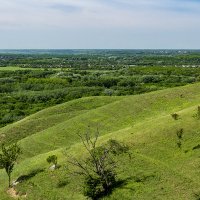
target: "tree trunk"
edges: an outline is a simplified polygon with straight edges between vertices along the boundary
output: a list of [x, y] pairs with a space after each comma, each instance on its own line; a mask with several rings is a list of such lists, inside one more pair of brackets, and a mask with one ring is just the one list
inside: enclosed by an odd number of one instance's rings
[[8, 175], [9, 181], [9, 188], [11, 188], [11, 177], [12, 176]]

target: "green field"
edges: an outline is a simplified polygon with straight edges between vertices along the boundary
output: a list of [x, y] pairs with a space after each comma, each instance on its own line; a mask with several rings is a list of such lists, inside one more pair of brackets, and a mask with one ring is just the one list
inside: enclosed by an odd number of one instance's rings
[[7, 71], [11, 71], [24, 70], [36, 70], [33, 68], [25, 68], [14, 66], [8, 66], [4, 67], [0, 67], [0, 70], [5, 71], [3, 70]]
[[[4, 67], [0, 67], [0, 71], [11, 71], [26, 70], [35, 70], [39, 71], [40, 70], [45, 68], [40, 67], [42, 68], [35, 68], [29, 67], [25, 67], [11, 66], [8, 66]], [[52, 70], [56, 70], [57, 71], [61, 70], [61, 68], [51, 68]], [[67, 70], [66, 68], [65, 70]]]
[[[123, 199], [135, 199], [140, 200], [145, 199], [196, 200], [200, 198], [200, 190], [199, 186], [200, 172], [200, 164], [199, 149], [194, 150], [192, 149], [200, 143], [200, 122], [196, 116], [197, 108], [200, 103], [200, 83], [191, 85], [163, 90], [140, 95], [120, 97], [91, 97], [83, 98], [48, 108], [14, 123], [0, 129], [0, 141], [10, 143], [18, 141], [23, 150], [23, 153], [19, 162], [16, 166], [11, 180], [16, 180], [19, 176], [28, 175], [26, 180], [16, 186], [19, 195], [27, 194], [26, 200], [45, 200], [86, 199], [82, 194], [82, 180], [79, 176], [73, 177], [66, 168], [70, 167], [67, 161], [67, 155], [71, 155], [84, 158], [88, 156], [85, 151], [77, 133], [85, 133], [89, 126], [91, 131], [95, 130], [98, 125], [100, 132], [99, 145], [106, 142], [110, 139], [116, 139], [128, 145], [132, 154], [131, 158], [125, 155], [121, 155], [117, 157], [118, 163], [117, 173], [119, 179], [123, 180], [124, 184], [120, 187], [114, 190], [112, 194], [104, 199], [120, 200]], [[6, 193], [7, 187], [7, 177], [4, 171], [0, 169], [0, 200], [13, 199]], [[47, 155], [57, 154], [61, 168], [53, 172], [48, 170], [49, 165], [46, 161]], [[182, 150], [178, 148], [176, 142], [176, 132], [182, 128], [184, 130]], [[175, 112], [181, 117], [175, 121], [170, 115]]]

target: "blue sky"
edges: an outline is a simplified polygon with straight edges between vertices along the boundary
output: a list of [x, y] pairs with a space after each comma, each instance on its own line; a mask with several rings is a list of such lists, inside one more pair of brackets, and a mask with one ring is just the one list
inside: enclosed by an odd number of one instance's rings
[[200, 49], [200, 0], [0, 0], [0, 48], [67, 48], [127, 48], [131, 49], [144, 48], [181, 48]]

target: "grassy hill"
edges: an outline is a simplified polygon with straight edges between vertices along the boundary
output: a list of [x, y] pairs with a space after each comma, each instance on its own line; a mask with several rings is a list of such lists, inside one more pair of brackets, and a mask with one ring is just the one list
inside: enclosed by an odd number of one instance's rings
[[[140, 95], [121, 97], [92, 97], [79, 99], [46, 109], [17, 122], [0, 129], [0, 140], [9, 143], [18, 141], [23, 150], [23, 154], [20, 161], [16, 166], [13, 176], [13, 180], [17, 179], [19, 176], [26, 175], [26, 180], [16, 186], [16, 190], [21, 194], [27, 194], [26, 199], [34, 200], [39, 199], [43, 200], [86, 199], [81, 192], [81, 178], [70, 175], [65, 167], [69, 167], [67, 161], [67, 155], [70, 155], [83, 158], [88, 157], [76, 133], [84, 133], [89, 129], [93, 132], [98, 125], [100, 132], [99, 145], [106, 142], [110, 139], [115, 139], [121, 141], [129, 146], [132, 157], [122, 155], [118, 156], [118, 177], [125, 182], [121, 187], [114, 190], [112, 194], [104, 199], [170, 199], [177, 200], [200, 199], [200, 184], [198, 181], [200, 178], [200, 160], [199, 153], [200, 149], [193, 150], [200, 142], [200, 121], [196, 116], [198, 104], [200, 106], [200, 83], [187, 86], [169, 89]], [[46, 161], [47, 155], [56, 154], [62, 167], [54, 172], [48, 170], [49, 165]], [[7, 179], [5, 172], [0, 169], [0, 199], [12, 199], [6, 192], [6, 188], [5, 183]], [[183, 128], [183, 144], [181, 149], [177, 147], [177, 139], [176, 132]], [[170, 115], [176, 112], [180, 116], [178, 120], [174, 120]]]

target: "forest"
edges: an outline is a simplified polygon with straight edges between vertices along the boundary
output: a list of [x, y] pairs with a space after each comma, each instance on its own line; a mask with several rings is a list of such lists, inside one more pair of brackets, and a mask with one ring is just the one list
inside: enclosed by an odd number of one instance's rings
[[0, 52], [0, 102], [1, 109], [0, 118], [0, 126], [2, 127], [8, 124], [19, 120], [42, 109], [78, 98], [90, 96], [113, 96], [134, 95], [177, 86], [181, 86], [192, 83], [199, 82], [200, 78], [200, 52], [196, 51], [137, 51], [126, 50], [122, 51], [106, 50], [64, 51], [53, 51], [51, 52], [45, 51], [40, 53], [36, 51], [23, 53], [19, 51], [15, 52]]

